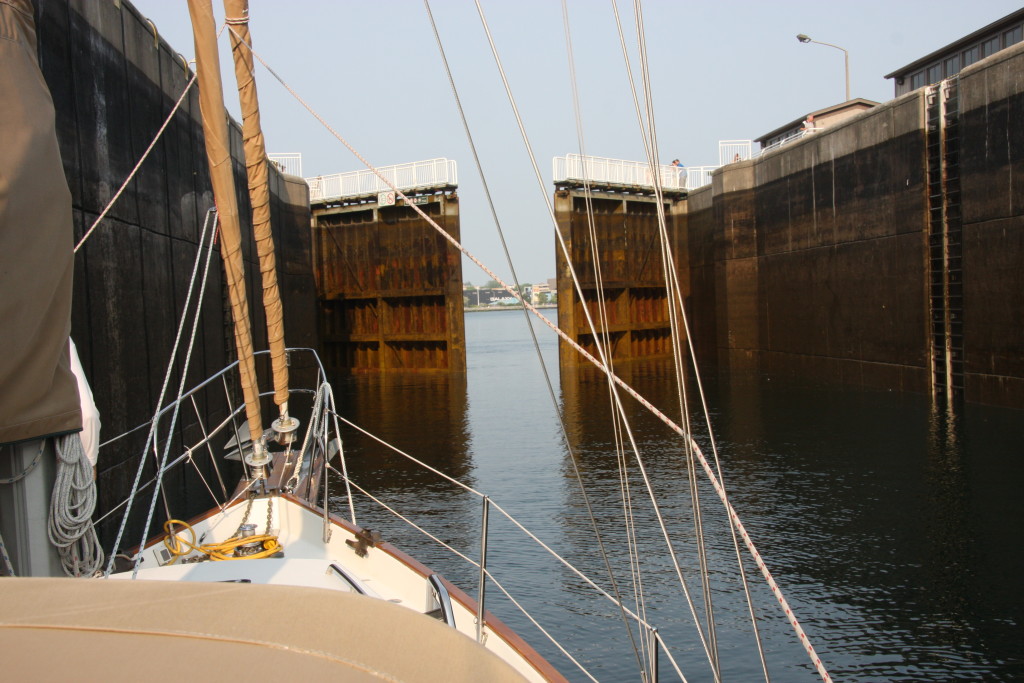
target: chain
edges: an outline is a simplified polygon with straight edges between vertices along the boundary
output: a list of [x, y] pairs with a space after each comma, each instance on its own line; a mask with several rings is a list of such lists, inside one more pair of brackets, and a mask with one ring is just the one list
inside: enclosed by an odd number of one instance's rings
[[273, 507], [273, 503], [272, 498], [268, 497], [267, 500], [268, 504], [267, 513], [267, 520], [266, 535], [270, 536], [272, 527]]
[[248, 499], [243, 517], [236, 532], [233, 534], [232, 538], [240, 536], [241, 527], [246, 524], [249, 518], [256, 495], [255, 491], [250, 491], [248, 495]]

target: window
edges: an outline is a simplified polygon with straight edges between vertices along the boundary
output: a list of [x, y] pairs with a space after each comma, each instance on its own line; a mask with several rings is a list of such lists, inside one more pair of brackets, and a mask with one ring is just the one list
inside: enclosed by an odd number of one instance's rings
[[925, 72], [920, 71], [913, 74], [910, 80], [911, 86], [911, 90], [915, 90], [922, 87], [926, 84], [925, 79]]
[[1003, 42], [1005, 47], [1008, 47], [1022, 41], [1024, 38], [1024, 27], [1021, 26], [1017, 26], [1003, 33]]
[[971, 65], [980, 59], [980, 46], [974, 46], [963, 52], [962, 55], [963, 60], [962, 67], [966, 67]]
[[927, 79], [928, 83], [936, 83], [942, 80], [942, 63], [938, 63], [930, 66], [927, 70]]
[[982, 44], [983, 56], [987, 57], [997, 52], [1001, 49], [999, 36], [987, 40]]
[[960, 71], [960, 55], [958, 54], [945, 60], [945, 76], [950, 77], [956, 74]]

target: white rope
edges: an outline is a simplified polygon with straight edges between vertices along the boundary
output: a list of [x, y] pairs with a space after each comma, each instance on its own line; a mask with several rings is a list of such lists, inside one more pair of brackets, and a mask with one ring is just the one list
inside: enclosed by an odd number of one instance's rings
[[[213, 237], [211, 226], [216, 227], [217, 211], [211, 208], [207, 214], [201, 234], [188, 291], [183, 305], [181, 317], [153, 418], [150, 422], [146, 443], [141, 453], [135, 478], [127, 500], [128, 507], [121, 521], [110, 558], [104, 573], [105, 577], [112, 573], [115, 555], [125, 532], [133, 503], [138, 491], [146, 460], [146, 456], [151, 444], [155, 443], [158, 420], [170, 381], [175, 369], [175, 363], [192, 299], [207, 233], [210, 232], [210, 242], [193, 324], [186, 362], [181, 372], [181, 382], [183, 386], [187, 376], [187, 370], [196, 333], [212, 255]], [[158, 463], [158, 469], [152, 502], [139, 547], [144, 545], [162, 481], [164, 463]], [[182, 392], [179, 387], [179, 399], [175, 405], [174, 415], [176, 418]], [[138, 572], [138, 557], [133, 572], [133, 578]], [[173, 439], [168, 438], [168, 449]]]
[[[731, 522], [744, 540], [744, 544], [755, 559], [758, 567], [798, 636], [801, 643], [825, 681], [831, 680], [807, 637], [742, 524], [737, 513], [729, 502], [717, 477], [699, 447], [683, 429], [620, 378], [609, 370], [605, 364], [587, 351], [530, 303], [446, 231], [381, 173], [324, 119], [280, 76], [271, 68], [261, 56], [254, 52], [254, 56], [283, 87], [329, 132], [386, 185], [390, 188], [443, 237], [540, 320], [593, 365], [610, 376], [615, 383], [671, 429], [684, 438], [689, 439], [701, 466], [727, 511]], [[641, 460], [638, 460], [649, 492], [654, 495]], [[659, 514], [659, 521], [663, 535], [668, 535]], [[549, 213], [553, 210], [548, 203]]]
[[93, 576], [99, 569], [105, 556], [98, 540], [92, 520], [97, 498], [93, 469], [85, 452], [78, 432], [54, 438], [57, 460], [57, 471], [51, 499], [48, 527], [48, 537], [52, 545], [57, 548], [65, 575], [73, 577]]
[[76, 254], [84, 243], [91, 235], [108, 213], [137, 173], [181, 105], [191, 87], [196, 80], [197, 74], [194, 74], [183, 90], [179, 98], [152, 140], [130, 173], [85, 234], [74, 248]]

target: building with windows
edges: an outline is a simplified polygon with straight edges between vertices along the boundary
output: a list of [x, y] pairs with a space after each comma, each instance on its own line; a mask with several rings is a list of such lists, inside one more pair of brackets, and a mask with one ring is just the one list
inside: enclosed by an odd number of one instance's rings
[[[879, 104], [878, 102], [861, 98], [855, 99], [812, 112], [759, 137], [754, 141], [760, 144], [761, 150], [769, 150], [809, 133], [817, 132], [837, 124]], [[805, 123], [810, 117], [812, 122], [812, 127], [808, 129]]]
[[958, 74], [962, 69], [984, 58], [1024, 40], [1024, 9], [1021, 9], [889, 74], [884, 77], [894, 79], [895, 87], [895, 97]]

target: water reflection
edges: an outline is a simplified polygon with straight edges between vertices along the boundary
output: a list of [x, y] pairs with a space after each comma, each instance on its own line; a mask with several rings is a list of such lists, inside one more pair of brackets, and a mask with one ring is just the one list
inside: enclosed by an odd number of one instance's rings
[[[1016, 537], [1024, 512], [1018, 489], [1024, 478], [1024, 425], [1019, 412], [971, 406], [956, 420], [932, 412], [925, 396], [783, 384], [756, 375], [712, 376], [705, 381], [726, 487], [748, 530], [836, 680], [1018, 680], [1024, 677], [1024, 648], [1018, 633], [1024, 614], [1024, 593], [1019, 582], [1024, 556]], [[366, 377], [349, 378], [336, 386], [342, 412], [413, 454], [486, 492], [588, 575], [611, 590], [586, 509], [519, 312], [467, 315], [467, 383], [422, 375], [388, 383]], [[601, 680], [637, 680], [637, 666], [617, 610], [493, 512], [489, 564], [514, 595]], [[632, 602], [627, 537], [606, 383], [599, 376], [566, 376], [557, 383], [568, 436], [622, 592]], [[347, 430], [345, 446], [352, 475], [473, 558], [479, 550], [479, 500], [410, 467], [375, 443]], [[649, 619], [659, 627], [691, 682], [712, 679], [638, 470], [631, 464], [629, 482], [636, 502], [635, 521]], [[724, 680], [751, 680], [761, 675], [725, 516], [701, 474], [700, 485]], [[700, 604], [686, 468], [680, 439], [629, 399], [624, 401], [689, 587]], [[746, 561], [773, 680], [815, 680], [814, 671], [752, 563]], [[476, 571], [417, 533], [407, 531], [362, 499], [358, 508], [361, 523], [386, 530], [386, 536], [474, 593]], [[621, 368], [628, 381], [670, 415], [679, 414], [673, 379], [666, 365], [648, 362]], [[574, 680], [585, 680], [508, 602], [489, 592], [488, 605]], [[689, 406], [696, 435], [704, 447], [710, 442], [696, 406]], [[553, 337], [542, 337], [542, 353], [552, 367], [557, 353]]]
[[[465, 375], [440, 373], [409, 373], [404, 374], [368, 374], [334, 378], [333, 383], [339, 415], [373, 435], [372, 437], [349, 425], [342, 424], [343, 445], [347, 470], [353, 482], [440, 538], [464, 551], [477, 541], [475, 535], [466, 531], [472, 527], [470, 510], [472, 505], [460, 488], [381, 443], [389, 444], [450, 477], [471, 486], [475, 483], [470, 456]], [[393, 517], [377, 504], [358, 492], [353, 493], [358, 523], [369, 528], [391, 530], [384, 538], [405, 546], [422, 542], [422, 537], [406, 526], [395, 524]], [[348, 518], [348, 503], [342, 486], [333, 482], [331, 510]]]
[[[803, 624], [838, 680], [1014, 680], [1023, 673], [1016, 658], [1023, 650], [1015, 635], [1024, 600], [1014, 572], [1024, 569], [1020, 551], [1004, 537], [1024, 518], [1024, 511], [1009, 482], [1022, 482], [1020, 414], [970, 405], [960, 419], [933, 412], [925, 396], [782, 384], [755, 375], [722, 375], [707, 383], [714, 427], [732, 501]], [[562, 377], [564, 410], [571, 442], [602, 526], [609, 532], [613, 563], [628, 576], [621, 509], [606, 384], [597, 376]], [[647, 459], [656, 494], [670, 524], [683, 571], [698, 604], [700, 597], [681, 441], [654, 421], [634, 411], [627, 400], [642, 455]], [[742, 679], [758, 675], [750, 629], [746, 624], [725, 520], [711, 491], [701, 484], [716, 606], [725, 673]], [[749, 565], [771, 669], [785, 678], [812, 674], [753, 568]], [[646, 583], [655, 620], [679, 642], [693, 642], [695, 633], [674, 574], [663, 560], [649, 568]], [[662, 367], [642, 364], [622, 369], [627, 381], [670, 415], [676, 403], [674, 382]], [[567, 537], [581, 556], [586, 553], [588, 527], [571, 468], [566, 465]], [[665, 547], [649, 509], [635, 512], [644, 560]], [[691, 406], [693, 429], [710, 457], [702, 415]], [[692, 666], [708, 670], [697, 647], [685, 652]], [[633, 476], [634, 502], [648, 506], [641, 482]], [[612, 676], [628, 675], [626, 668], [611, 670]], [[600, 564], [583, 562], [600, 575]]]

